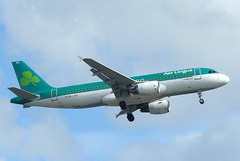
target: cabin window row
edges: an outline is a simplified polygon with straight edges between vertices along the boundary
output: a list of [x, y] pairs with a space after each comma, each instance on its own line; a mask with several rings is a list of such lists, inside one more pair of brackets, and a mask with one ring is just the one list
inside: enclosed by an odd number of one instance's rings
[[72, 90], [65, 91], [65, 93], [70, 93], [79, 92], [91, 90], [105, 88], [109, 86], [107, 85], [102, 85], [104, 86], [100, 86], [87, 88], [80, 89]]
[[169, 76], [162, 77], [150, 79], [146, 79], [146, 81], [150, 81], [159, 80], [164, 80], [173, 78], [177, 78], [185, 76], [192, 76], [192, 73], [187, 73], [189, 74], [183, 74], [179, 75]]

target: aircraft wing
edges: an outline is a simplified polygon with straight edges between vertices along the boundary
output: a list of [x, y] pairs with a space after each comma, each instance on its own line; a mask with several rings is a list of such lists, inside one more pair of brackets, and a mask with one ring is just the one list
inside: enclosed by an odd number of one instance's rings
[[89, 71], [92, 71], [94, 77], [95, 75], [97, 76], [105, 82], [105, 84], [111, 85], [110, 86], [114, 89], [118, 88], [122, 89], [126, 89], [129, 85], [130, 86], [135, 83], [136, 83], [136, 81], [115, 71], [96, 61], [90, 58], [83, 58], [82, 60], [90, 66], [93, 68]]

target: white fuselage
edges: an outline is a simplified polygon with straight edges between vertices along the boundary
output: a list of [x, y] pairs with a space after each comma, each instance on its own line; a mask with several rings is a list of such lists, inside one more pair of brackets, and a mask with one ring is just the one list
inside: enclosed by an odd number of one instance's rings
[[[171, 80], [161, 81], [160, 80], [160, 84], [164, 87], [164, 91], [160, 91], [159, 94], [152, 95], [148, 95], [130, 94], [126, 99], [125, 97], [125, 102], [129, 105], [133, 104], [137, 104], [148, 103], [165, 97], [178, 95], [198, 92], [199, 91], [204, 91], [214, 89], [222, 86], [226, 84], [229, 80], [229, 78], [223, 74], [216, 73], [214, 74], [207, 74], [203, 75]], [[70, 94], [63, 95], [61, 96], [57, 96], [50, 98], [37, 100], [32, 102], [26, 103], [27, 106], [37, 106], [57, 108], [86, 108], [106, 105], [107, 106], [119, 106], [119, 101], [112, 92], [111, 88], [107, 89], [86, 92]]]

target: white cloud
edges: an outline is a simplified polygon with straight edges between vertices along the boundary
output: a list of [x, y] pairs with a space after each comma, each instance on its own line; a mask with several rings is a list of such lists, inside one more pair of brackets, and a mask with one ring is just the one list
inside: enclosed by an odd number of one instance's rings
[[[239, 141], [240, 141], [238, 137], [240, 132], [238, 129], [239, 122], [239, 118], [234, 117], [233, 119], [229, 117], [221, 122], [221, 126], [217, 127], [212, 127], [206, 130], [195, 132], [190, 131], [184, 134], [179, 134], [175, 136], [175, 139], [170, 141], [166, 143], [154, 142], [149, 142], [149, 141], [141, 143], [141, 140], [139, 143], [131, 144], [130, 146], [121, 148], [117, 153], [119, 160], [129, 160], [130, 157], [132, 161], [139, 160], [144, 161], [147, 160], [166, 160], [170, 161], [177, 160], [182, 160], [186, 161], [191, 160], [195, 160], [199, 161], [206, 160], [218, 160], [222, 161], [226, 160], [230, 158], [234, 161], [237, 161], [239, 157], [238, 148], [239, 150]], [[161, 138], [161, 135], [158, 136]], [[127, 154], [129, 155], [122, 155]]]
[[[80, 75], [80, 69], [77, 55], [94, 57], [101, 61], [104, 60], [111, 66], [122, 69], [117, 62], [122, 62], [123, 66], [128, 65], [131, 72], [125, 68], [122, 70], [128, 74], [134, 73], [138, 74], [143, 73], [157, 72], [165, 70], [176, 69], [181, 67], [198, 66], [205, 66], [217, 67], [223, 70], [219, 64], [225, 63], [226, 60], [224, 56], [227, 52], [229, 59], [235, 63], [229, 63], [228, 69], [232, 68], [236, 62], [234, 57], [239, 50], [237, 46], [240, 35], [238, 31], [239, 21], [236, 21], [239, 16], [234, 0], [230, 2], [222, 1], [208, 1], [204, 0], [199, 2], [186, 0], [184, 1], [153, 1], [149, 2], [141, 1], [123, 1], [119, 2], [103, 1], [94, 1], [90, 3], [82, 1], [43, 1], [35, 2], [26, 0], [22, 3], [14, 0], [2, 3], [3, 13], [3, 21], [12, 40], [25, 51], [28, 51], [27, 57], [31, 56], [36, 65], [43, 71], [48, 70], [48, 66], [51, 65], [54, 72], [48, 71], [53, 75], [50, 79], [54, 82], [59, 79], [62, 83], [66, 81], [61, 73], [74, 73], [68, 77], [72, 80], [77, 80], [76, 75]], [[81, 71], [87, 80], [91, 79], [87, 72]], [[217, 56], [218, 62], [215, 62]], [[75, 84], [80, 81], [74, 81]]]
[[[68, 126], [64, 123], [62, 118], [57, 114], [53, 112], [47, 111], [47, 112], [42, 109], [38, 115], [41, 118], [34, 120], [35, 119], [28, 120], [28, 118], [19, 118], [19, 113], [13, 106], [9, 105], [9, 101], [5, 98], [1, 97], [0, 108], [1, 106], [0, 121], [0, 151], [5, 157], [10, 155], [14, 158], [22, 158], [26, 160], [38, 160], [43, 157], [46, 160], [81, 160], [81, 150], [80, 145], [76, 143], [75, 139], [69, 132]], [[24, 111], [27, 113], [34, 114], [34, 110], [31, 111]], [[32, 121], [30, 123], [27, 121]]]

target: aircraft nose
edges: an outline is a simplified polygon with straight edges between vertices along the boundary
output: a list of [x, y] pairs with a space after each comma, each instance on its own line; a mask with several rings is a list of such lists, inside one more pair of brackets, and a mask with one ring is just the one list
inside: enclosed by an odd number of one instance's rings
[[223, 74], [222, 73], [220, 80], [221, 78], [221, 80], [224, 85], [228, 83], [230, 80], [231, 79], [227, 76]]

